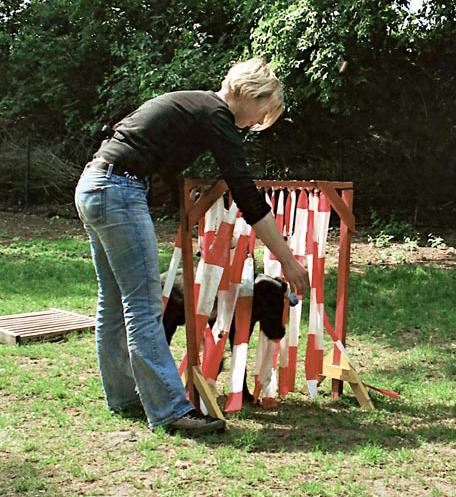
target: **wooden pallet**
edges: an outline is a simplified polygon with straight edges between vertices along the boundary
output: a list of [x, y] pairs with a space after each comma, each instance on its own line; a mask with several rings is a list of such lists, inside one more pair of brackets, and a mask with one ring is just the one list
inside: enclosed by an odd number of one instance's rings
[[59, 337], [71, 332], [94, 328], [95, 324], [94, 318], [72, 312], [59, 309], [50, 309], [46, 311], [20, 314], [0, 316], [0, 343], [9, 344], [17, 344], [35, 340], [47, 340]]

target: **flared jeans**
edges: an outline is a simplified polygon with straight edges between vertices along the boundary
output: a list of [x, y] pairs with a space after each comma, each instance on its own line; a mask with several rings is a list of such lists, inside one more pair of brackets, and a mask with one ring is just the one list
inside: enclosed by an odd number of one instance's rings
[[174, 361], [166, 341], [162, 320], [162, 296], [155, 230], [146, 200], [147, 188], [143, 182], [92, 168], [86, 167], [76, 188], [75, 199], [77, 210], [89, 237], [93, 261], [98, 283], [98, 301], [96, 319], [96, 346], [99, 369], [108, 407], [116, 411], [136, 406], [142, 403], [151, 428], [173, 422], [191, 410], [193, 406], [188, 400]]

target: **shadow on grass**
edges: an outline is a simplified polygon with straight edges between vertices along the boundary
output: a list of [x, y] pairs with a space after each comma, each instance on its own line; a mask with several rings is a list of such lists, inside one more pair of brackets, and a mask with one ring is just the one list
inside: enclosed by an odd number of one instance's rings
[[31, 462], [22, 460], [10, 454], [2, 454], [0, 461], [0, 495], [7, 497], [13, 497], [19, 495], [37, 495], [53, 497], [59, 497], [63, 495], [54, 484], [49, 483], [50, 475], [45, 473], [45, 471], [38, 469], [38, 465], [32, 464]]
[[[405, 448], [413, 449], [425, 443], [435, 442], [445, 444], [456, 440], [456, 429], [445, 426], [445, 422], [454, 418], [454, 410], [447, 405], [435, 404], [420, 408], [418, 412], [413, 406], [401, 401], [392, 401], [381, 398], [375, 398], [376, 411], [368, 413], [360, 410], [355, 399], [351, 397], [345, 397], [340, 400], [332, 402], [326, 398], [327, 404], [322, 406], [297, 399], [286, 399], [277, 411], [266, 411], [261, 408], [248, 407], [240, 414], [228, 417], [228, 431], [223, 435], [214, 435], [200, 436], [207, 444], [217, 446], [231, 446], [235, 449], [245, 450], [249, 452], [266, 452], [270, 453], [283, 452], [291, 453], [296, 452], [348, 453], [357, 452], [362, 446], [375, 445], [393, 451]], [[404, 416], [410, 417], [406, 427], [403, 420]], [[251, 427], [251, 422], [255, 422], [255, 426]]]

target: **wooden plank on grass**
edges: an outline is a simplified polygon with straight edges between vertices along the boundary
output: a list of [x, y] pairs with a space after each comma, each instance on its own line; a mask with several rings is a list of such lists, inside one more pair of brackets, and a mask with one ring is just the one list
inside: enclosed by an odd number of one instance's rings
[[59, 309], [50, 309], [45, 311], [29, 313], [0, 316], [0, 343], [9, 344], [17, 344], [32, 340], [40, 340], [49, 339], [61, 336], [71, 332], [94, 328], [95, 324], [95, 319], [91, 317], [72, 312]]

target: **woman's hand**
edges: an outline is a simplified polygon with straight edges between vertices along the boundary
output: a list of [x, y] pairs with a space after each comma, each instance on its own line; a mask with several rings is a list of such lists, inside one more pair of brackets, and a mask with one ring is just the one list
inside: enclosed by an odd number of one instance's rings
[[289, 284], [292, 291], [297, 294], [303, 294], [310, 286], [309, 277], [307, 271], [296, 260], [292, 255], [290, 262], [282, 263], [282, 270], [285, 277]]
[[289, 283], [293, 292], [303, 294], [309, 286], [309, 278], [306, 270], [297, 262], [283, 238], [279, 232], [273, 214], [269, 213], [254, 225], [253, 227], [257, 235], [281, 263], [283, 272], [285, 277]]

